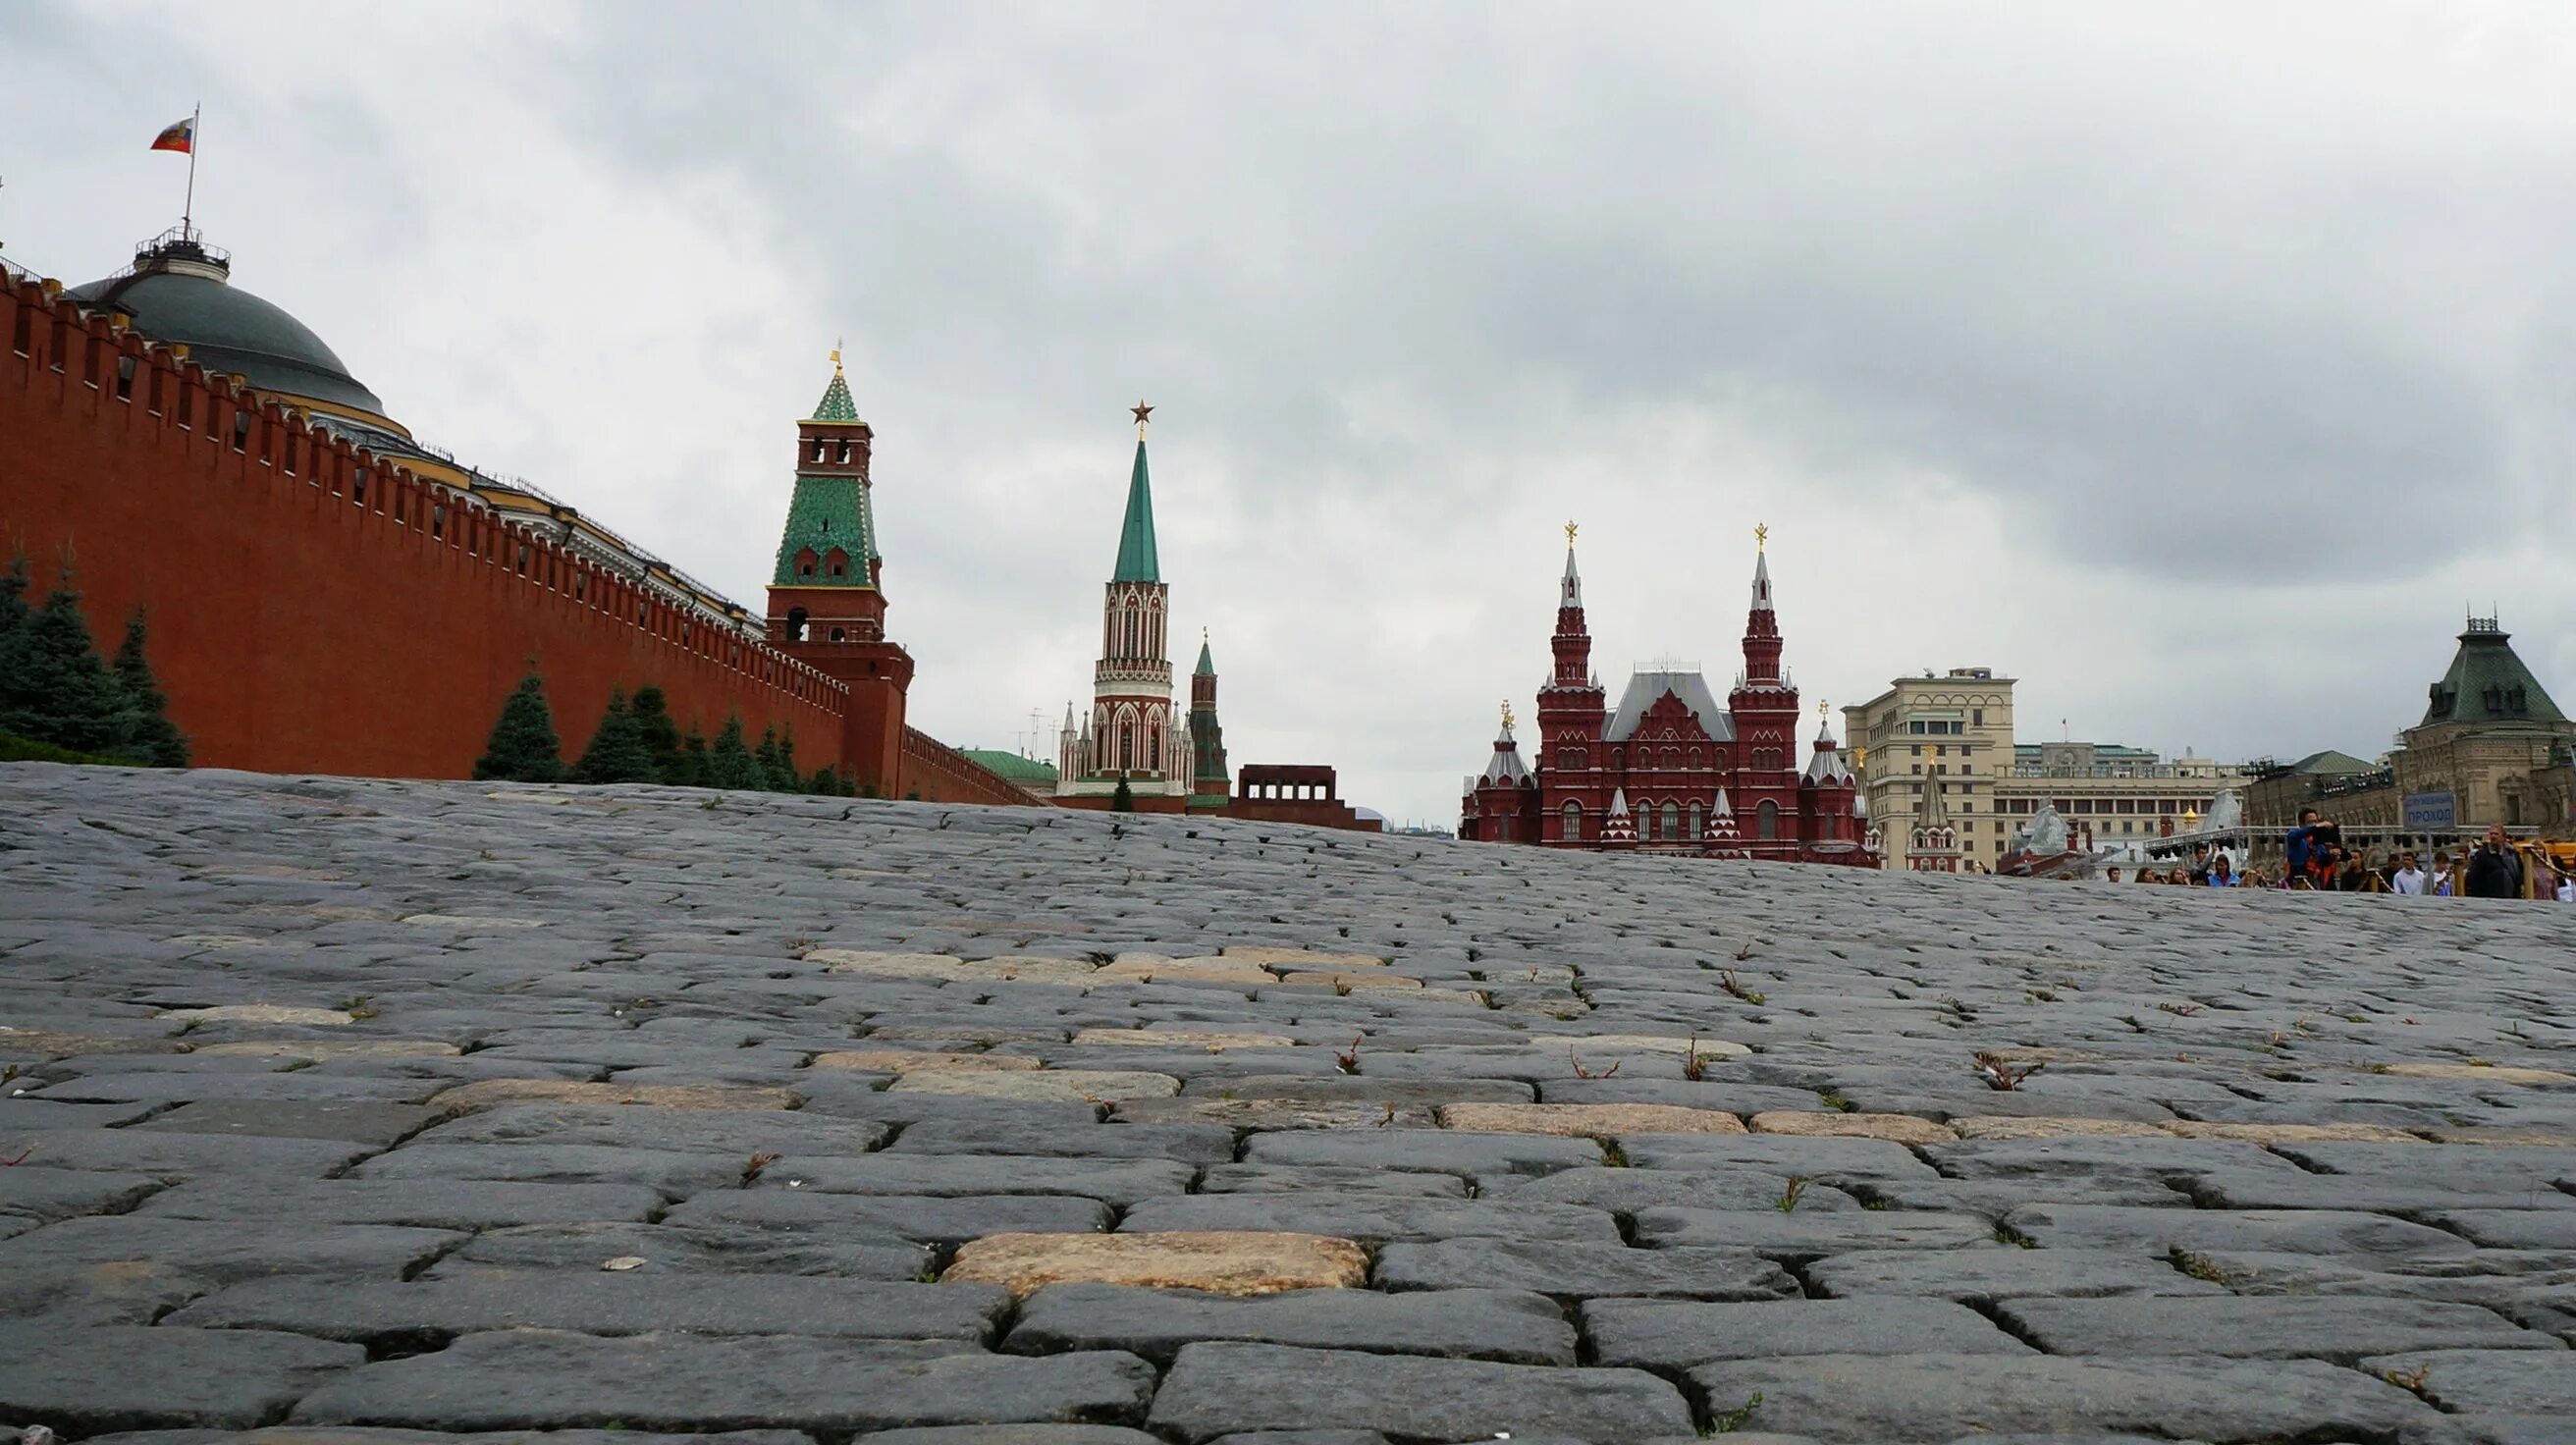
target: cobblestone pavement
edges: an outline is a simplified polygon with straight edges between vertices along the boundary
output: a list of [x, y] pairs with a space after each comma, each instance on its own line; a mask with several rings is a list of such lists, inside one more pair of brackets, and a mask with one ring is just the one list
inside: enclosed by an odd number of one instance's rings
[[744, 1433], [744, 1445], [1187, 1442], [1744, 1439], [2563, 1442], [2576, 1426], [2576, 909], [1867, 875], [1834, 869], [1567, 856], [1253, 824], [685, 793], [132, 774], [0, 767], [0, 1225], [0, 1421], [84, 1436], [370, 1442], [537, 1430]]

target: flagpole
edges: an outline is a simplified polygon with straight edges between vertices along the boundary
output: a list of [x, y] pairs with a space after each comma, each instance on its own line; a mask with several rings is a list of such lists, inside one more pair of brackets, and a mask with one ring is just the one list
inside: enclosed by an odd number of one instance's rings
[[196, 168], [198, 147], [201, 143], [201, 119], [202, 107], [200, 102], [192, 111], [189, 152], [190, 162], [186, 196], [183, 206], [182, 240], [193, 240], [192, 225], [194, 172]]

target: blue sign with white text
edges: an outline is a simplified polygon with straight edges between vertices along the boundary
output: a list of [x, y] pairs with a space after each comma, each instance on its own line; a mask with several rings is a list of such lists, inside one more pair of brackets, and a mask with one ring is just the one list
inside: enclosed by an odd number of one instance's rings
[[2456, 793], [2445, 791], [2436, 793], [2423, 793], [2406, 795], [2403, 802], [2405, 826], [2410, 829], [2425, 830], [2456, 828]]

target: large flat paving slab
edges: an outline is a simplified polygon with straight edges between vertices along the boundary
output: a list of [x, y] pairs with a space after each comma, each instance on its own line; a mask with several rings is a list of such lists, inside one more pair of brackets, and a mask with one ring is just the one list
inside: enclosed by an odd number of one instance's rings
[[[1501, 849], [1230, 821], [632, 788], [556, 788], [0, 766], [0, 1160], [0, 1328], [0, 1425], [45, 1424], [67, 1441], [159, 1430], [155, 1445], [536, 1445], [869, 1441], [906, 1445], [1412, 1445], [1498, 1437], [1547, 1442], [2096, 1440], [2512, 1442], [2560, 1439], [2576, 1397], [2576, 912], [2545, 905], [2124, 888]], [[2038, 1070], [1998, 1090], [1980, 1054]]]

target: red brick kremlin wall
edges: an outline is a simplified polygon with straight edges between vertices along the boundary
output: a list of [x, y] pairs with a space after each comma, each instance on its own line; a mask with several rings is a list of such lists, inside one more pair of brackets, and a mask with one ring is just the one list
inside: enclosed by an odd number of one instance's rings
[[[149, 656], [199, 764], [252, 770], [441, 778], [468, 776], [505, 698], [533, 659], [542, 673], [568, 759], [578, 755], [614, 687], [661, 686], [678, 723], [713, 736], [734, 713], [751, 733], [792, 729], [802, 770], [839, 763], [847, 689], [807, 667], [679, 609], [487, 509], [305, 424], [30, 282], [0, 277], [0, 565], [21, 548], [33, 559], [40, 596], [69, 547], [94, 635], [109, 650], [134, 609], [149, 608]], [[942, 781], [936, 796], [964, 800], [965, 784]]]

